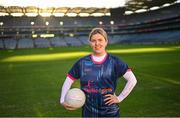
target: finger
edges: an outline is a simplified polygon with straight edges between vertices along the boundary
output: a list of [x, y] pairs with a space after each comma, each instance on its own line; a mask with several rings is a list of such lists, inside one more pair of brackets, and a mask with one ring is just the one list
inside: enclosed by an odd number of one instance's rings
[[68, 107], [64, 107], [68, 110], [76, 110], [78, 108]]
[[113, 98], [110, 97], [108, 97], [103, 100], [105, 101], [107, 101]]
[[106, 97], [111, 97], [112, 95], [111, 94], [107, 94], [107, 95], [104, 96]]
[[65, 102], [61, 103], [66, 106], [67, 106], [69, 105]]
[[64, 104], [65, 109], [70, 110], [76, 110], [78, 108], [71, 107], [73, 106], [65, 105]]
[[65, 102], [64, 101], [63, 106], [70, 107], [72, 107], [70, 105]]
[[110, 100], [105, 103], [106, 105], [110, 105], [114, 103], [114, 100], [112, 99]]
[[75, 110], [75, 108], [71, 108], [65, 107], [65, 109], [70, 110]]
[[73, 108], [75, 107], [69, 106], [64, 106], [67, 108]]
[[73, 110], [78, 109], [71, 106], [65, 102], [64, 101], [63, 105], [65, 108], [65, 109], [69, 110]]
[[106, 101], [110, 99], [112, 99], [113, 95], [109, 94], [105, 95], [106, 98], [103, 100]]
[[109, 105], [119, 103], [119, 100], [116, 98], [114, 98], [112, 99], [106, 103]]
[[116, 103], [117, 103], [116, 97], [112, 95], [112, 96], [107, 98], [106, 100], [105, 98], [106, 104], [110, 105]]
[[114, 104], [114, 102], [111, 102], [107, 105], [111, 106], [110, 105]]

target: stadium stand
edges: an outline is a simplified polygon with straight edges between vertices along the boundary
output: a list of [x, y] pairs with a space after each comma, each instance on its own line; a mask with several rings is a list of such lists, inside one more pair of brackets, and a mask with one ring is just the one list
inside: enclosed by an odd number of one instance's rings
[[5, 48], [6, 49], [15, 49], [17, 44], [17, 41], [14, 39], [6, 39], [4, 40]]
[[21, 48], [34, 48], [34, 44], [32, 39], [29, 39], [25, 38], [27, 39], [23, 38], [25, 39], [20, 39], [18, 42], [18, 46], [16, 47]]
[[89, 44], [88, 40], [88, 36], [80, 36], [77, 38], [81, 41], [82, 45], [88, 45]]
[[50, 41], [50, 42], [53, 47], [66, 46], [67, 46], [67, 44], [63, 38], [61, 37], [53, 37], [55, 38], [51, 38]]
[[[87, 17], [72, 17], [70, 18], [66, 16], [60, 18], [52, 16], [50, 17], [43, 17], [39, 16], [35, 17], [28, 17], [24, 16], [20, 17], [4, 16], [6, 17], [0, 16], [0, 22], [3, 22], [3, 26], [0, 27], [1, 31], [0, 39], [0, 48], [3, 49], [28, 48], [44, 48], [48, 47], [71, 46], [75, 46], [88, 45], [88, 35], [93, 27], [102, 27], [108, 32], [109, 40], [109, 44], [126, 43], [141, 43], [145, 44], [158, 43], [180, 43], [180, 11], [179, 13], [180, 4], [175, 4], [168, 7], [163, 8], [142, 13], [137, 13], [130, 15], [124, 15], [119, 17], [114, 18], [110, 16], [94, 17], [91, 16]], [[56, 37], [48, 38], [40, 38], [40, 34], [52, 34]], [[37, 35], [37, 38], [32, 38], [33, 34]], [[114, 24], [110, 24], [111, 21], [114, 21]], [[60, 24], [61, 21], [64, 24]], [[48, 25], [46, 24], [48, 21]]]
[[50, 47], [50, 43], [48, 39], [38, 38], [34, 40], [34, 46], [38, 48], [43, 48]]
[[121, 35], [112, 35], [114, 36], [110, 35], [109, 38], [109, 44], [116, 44], [122, 42], [124, 40]]
[[80, 40], [77, 39], [79, 38], [73, 37], [64, 37], [65, 40], [68, 46], [79, 46], [83, 44], [81, 43]]
[[163, 32], [156, 32], [142, 33], [136, 34], [126, 35], [122, 35], [120, 36], [121, 42], [119, 43], [140, 43], [144, 44], [148, 43], [146, 44], [153, 43], [166, 43], [164, 42], [169, 43], [167, 42], [172, 43], [170, 42], [176, 43], [177, 41], [177, 44], [180, 38], [180, 31], [165, 31]]
[[4, 45], [2, 44], [4, 44], [2, 39], [0, 39], [0, 49], [3, 49], [4, 47]]

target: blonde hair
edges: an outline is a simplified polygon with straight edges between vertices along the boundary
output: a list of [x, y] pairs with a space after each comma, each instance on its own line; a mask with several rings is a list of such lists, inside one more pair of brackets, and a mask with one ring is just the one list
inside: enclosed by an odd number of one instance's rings
[[108, 40], [108, 39], [106, 31], [102, 28], [93, 28], [90, 33], [89, 36], [89, 41], [91, 41], [92, 36], [96, 34], [98, 34], [102, 35], [105, 39], [107, 42]]

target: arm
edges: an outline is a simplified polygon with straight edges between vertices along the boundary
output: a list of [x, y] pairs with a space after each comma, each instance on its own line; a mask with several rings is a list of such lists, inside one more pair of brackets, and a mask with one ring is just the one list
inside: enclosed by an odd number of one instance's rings
[[136, 78], [132, 71], [128, 71], [122, 76], [126, 79], [124, 80], [127, 80], [127, 82], [123, 90], [118, 97], [119, 102], [120, 102], [126, 98], [130, 93], [133, 89], [137, 82]]
[[65, 81], [62, 87], [61, 94], [60, 103], [62, 104], [64, 102], [65, 96], [70, 88], [74, 81], [67, 76]]
[[132, 71], [127, 71], [123, 76], [127, 82], [123, 90], [120, 94], [119, 96], [108, 94], [105, 96], [108, 98], [105, 99], [106, 103], [106, 104], [110, 105], [114, 103], [119, 103], [127, 97], [130, 93], [136, 84], [137, 82], [136, 78], [133, 73]]
[[61, 95], [60, 102], [67, 110], [76, 110], [70, 106], [66, 103], [64, 102], [65, 96], [70, 88], [71, 88], [71, 86], [74, 82], [74, 80], [73, 80], [67, 76], [65, 81], [62, 87]]

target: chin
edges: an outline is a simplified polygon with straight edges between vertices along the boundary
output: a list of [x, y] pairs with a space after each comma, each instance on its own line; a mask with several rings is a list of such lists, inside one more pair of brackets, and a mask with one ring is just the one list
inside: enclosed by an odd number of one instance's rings
[[103, 52], [101, 51], [95, 50], [97, 51], [93, 51], [97, 54], [101, 54]]

